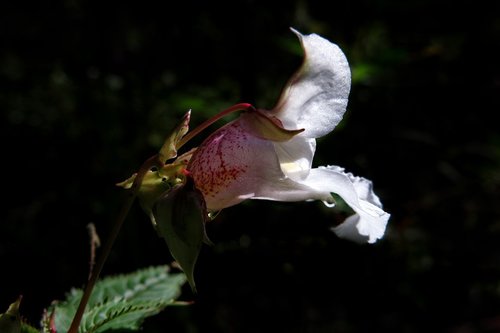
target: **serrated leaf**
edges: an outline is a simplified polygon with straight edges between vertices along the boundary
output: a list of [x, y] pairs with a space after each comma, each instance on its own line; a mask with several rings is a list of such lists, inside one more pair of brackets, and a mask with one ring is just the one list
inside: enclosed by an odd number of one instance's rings
[[[166, 306], [173, 305], [181, 292], [181, 288], [187, 279], [183, 273], [169, 273], [169, 266], [158, 266], [141, 270], [128, 274], [104, 278], [97, 283], [90, 298], [79, 329], [80, 333], [101, 333], [111, 329], [120, 329], [137, 330], [145, 319], [163, 310]], [[46, 313], [55, 313], [55, 326], [58, 332], [64, 332], [68, 330], [83, 293], [81, 289], [72, 289], [65, 301], [52, 306]]]
[[122, 298], [117, 298], [113, 300], [96, 306], [87, 312], [80, 329], [81, 332], [94, 333], [105, 332], [112, 329], [121, 329], [138, 330], [140, 326], [145, 318], [154, 315], [158, 313], [166, 306], [165, 302], [145, 301], [134, 301], [132, 306], [129, 301]]

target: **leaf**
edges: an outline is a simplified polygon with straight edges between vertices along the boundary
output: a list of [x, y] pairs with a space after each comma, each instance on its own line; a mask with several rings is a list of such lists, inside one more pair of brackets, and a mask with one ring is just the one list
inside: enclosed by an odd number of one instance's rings
[[[21, 333], [39, 333], [41, 332], [32, 326], [23, 322], [21, 324]], [[4, 333], [3, 331], [0, 332]]]
[[0, 314], [0, 333], [40, 333], [40, 331], [25, 322], [21, 317], [19, 311], [20, 304], [23, 296], [19, 296], [17, 300], [9, 306], [8, 310], [4, 313]]
[[[140, 270], [130, 274], [105, 278], [97, 283], [88, 303], [86, 311], [83, 316], [79, 331], [83, 333], [101, 333], [112, 329], [116, 330], [121, 329], [138, 330], [145, 318], [157, 314], [167, 306], [176, 304], [175, 300], [181, 294], [181, 286], [187, 281], [183, 273], [170, 274], [168, 266], [159, 266]], [[50, 307], [46, 314], [55, 313], [55, 326], [58, 333], [67, 332], [77, 308], [83, 293], [81, 289], [72, 289], [65, 300]], [[47, 322], [50, 318], [45, 315], [44, 322], [48, 328]]]
[[21, 333], [21, 321], [19, 312], [19, 308], [22, 297], [19, 297], [15, 302], [11, 304], [5, 313], [0, 314], [0, 333]]

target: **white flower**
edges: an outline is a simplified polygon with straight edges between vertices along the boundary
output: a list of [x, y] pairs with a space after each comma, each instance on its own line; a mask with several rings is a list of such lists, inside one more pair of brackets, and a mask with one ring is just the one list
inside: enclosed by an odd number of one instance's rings
[[261, 199], [281, 201], [321, 200], [330, 207], [334, 203], [332, 193], [336, 193], [356, 212], [333, 230], [340, 237], [372, 243], [383, 236], [390, 215], [383, 210], [379, 199], [372, 190], [372, 183], [367, 179], [356, 177], [337, 166], [311, 168], [316, 147], [316, 139], [331, 132], [341, 120], [346, 109], [350, 87], [350, 72], [347, 60], [338, 46], [315, 34], [305, 36], [293, 30], [299, 38], [305, 53], [305, 60], [298, 72], [291, 78], [277, 104], [272, 110], [257, 110], [244, 113], [239, 118], [216, 131], [206, 139], [193, 155], [187, 167], [194, 180], [196, 186], [203, 194], [208, 210], [216, 211], [237, 204], [246, 199]]

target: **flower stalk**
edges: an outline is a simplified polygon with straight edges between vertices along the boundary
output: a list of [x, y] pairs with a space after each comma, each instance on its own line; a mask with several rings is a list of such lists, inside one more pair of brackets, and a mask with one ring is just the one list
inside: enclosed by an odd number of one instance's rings
[[225, 110], [221, 112], [215, 116], [207, 120], [201, 124], [196, 128], [190, 132], [185, 135], [177, 144], [176, 148], [179, 149], [185, 144], [205, 129], [220, 119], [234, 112], [240, 111], [255, 110], [255, 109], [251, 104], [247, 103], [241, 103], [234, 105]]
[[137, 173], [133, 184], [119, 213], [107, 240], [86, 285], [83, 295], [69, 329], [67, 333], [77, 333], [81, 321], [92, 292], [111, 250], [126, 217], [130, 209], [136, 198], [144, 177], [149, 170], [156, 165], [157, 155], [155, 155], [144, 162]]

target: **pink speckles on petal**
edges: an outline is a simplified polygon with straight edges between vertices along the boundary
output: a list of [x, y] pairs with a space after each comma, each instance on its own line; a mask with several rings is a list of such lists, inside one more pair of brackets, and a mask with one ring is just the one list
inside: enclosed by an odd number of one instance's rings
[[207, 207], [211, 210], [221, 209], [238, 203], [254, 195], [256, 189], [259, 185], [259, 169], [262, 170], [261, 157], [271, 154], [273, 161], [276, 159], [272, 143], [258, 138], [243, 129], [238, 119], [219, 129], [207, 138], [194, 154], [188, 166], [197, 187], [203, 194], [207, 203]]
[[243, 173], [248, 169], [248, 161], [241, 157], [246, 155], [248, 147], [242, 143], [248, 139], [248, 134], [241, 131], [240, 125], [236, 122], [234, 122], [222, 128], [210, 136], [197, 151], [193, 157], [188, 167], [195, 181], [196, 186], [204, 195], [206, 199], [211, 198], [215, 198], [232, 183]]

